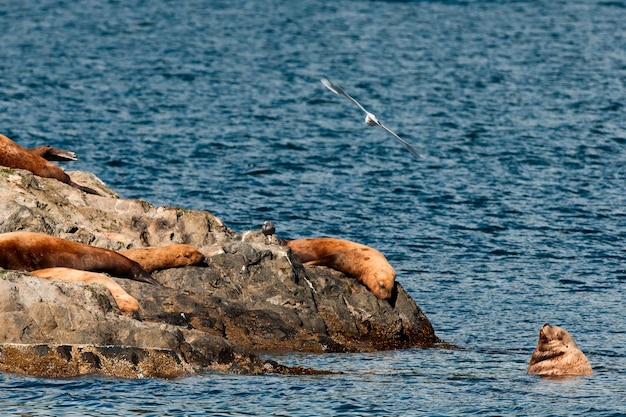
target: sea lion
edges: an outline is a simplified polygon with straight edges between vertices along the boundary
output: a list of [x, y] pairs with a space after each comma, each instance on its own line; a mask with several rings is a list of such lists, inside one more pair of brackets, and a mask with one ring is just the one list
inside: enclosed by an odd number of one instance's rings
[[120, 254], [140, 264], [146, 271], [151, 272], [157, 270], [194, 265], [198, 265], [204, 263], [204, 256], [198, 249], [193, 246], [184, 244], [175, 244], [163, 247], [150, 247], [136, 248], [119, 251]]
[[64, 267], [97, 272], [105, 272], [118, 277], [124, 277], [143, 282], [159, 285], [141, 265], [114, 251], [67, 240], [39, 233], [19, 231], [0, 234], [0, 267], [7, 269], [32, 271], [39, 269], [58, 267]]
[[362, 283], [377, 297], [382, 300], [391, 298], [395, 280], [395, 271], [382, 253], [368, 246], [346, 240], [334, 238], [304, 238], [285, 242], [304, 265], [323, 265], [342, 272], [347, 275], [355, 278]]
[[46, 279], [56, 279], [70, 282], [89, 283], [95, 283], [104, 285], [108, 288], [115, 300], [120, 310], [126, 312], [133, 312], [138, 310], [139, 304], [137, 300], [129, 294], [118, 284], [110, 277], [102, 273], [93, 272], [61, 267], [49, 268], [32, 271], [31, 274]]
[[594, 374], [590, 365], [582, 351], [578, 348], [571, 335], [565, 330], [559, 327], [544, 324], [539, 333], [538, 344], [531, 357], [527, 372], [529, 374], [537, 374], [547, 376], [586, 376]]
[[51, 178], [55, 179], [87, 193], [94, 194], [98, 194], [95, 190], [80, 185], [73, 182], [69, 176], [59, 167], [48, 161], [38, 154], [37, 151], [32, 152], [16, 143], [4, 135], [0, 134], [0, 165], [12, 168], [27, 170], [40, 177]]

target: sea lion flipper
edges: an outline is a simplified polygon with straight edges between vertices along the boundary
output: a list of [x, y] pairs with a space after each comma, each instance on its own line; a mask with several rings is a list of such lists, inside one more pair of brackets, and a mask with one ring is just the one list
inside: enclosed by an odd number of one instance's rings
[[74, 152], [52, 147], [48, 145], [31, 148], [27, 150], [36, 155], [40, 156], [49, 161], [73, 161], [77, 160], [76, 155]]
[[304, 262], [304, 264], [309, 266], [313, 265], [330, 266], [336, 265], [338, 263], [344, 258], [345, 258], [345, 254], [341, 252], [333, 252], [335, 253], [330, 253], [324, 256], [310, 261]]
[[131, 270], [131, 276], [128, 278], [141, 282], [143, 282], [158, 286], [162, 285], [152, 277], [147, 271], [140, 267], [136, 267]]
[[85, 186], [83, 186], [72, 181], [71, 180], [69, 185], [86, 193], [96, 195], [102, 195], [93, 189]]
[[135, 248], [118, 251], [118, 253], [139, 264], [143, 269], [149, 273], [159, 270], [171, 268], [199, 265], [207, 266], [204, 255], [196, 247], [185, 244], [173, 244], [162, 247], [145, 247]]

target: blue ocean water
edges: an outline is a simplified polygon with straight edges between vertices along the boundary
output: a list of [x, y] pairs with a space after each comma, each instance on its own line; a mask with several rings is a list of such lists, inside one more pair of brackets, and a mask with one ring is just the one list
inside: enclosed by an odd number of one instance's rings
[[[462, 348], [457, 350], [419, 349], [361, 354], [275, 356], [284, 363], [345, 372], [338, 376], [242, 376], [213, 373], [173, 381], [108, 379], [100, 377], [55, 380], [0, 374], [0, 414], [14, 416], [152, 416], [335, 415], [339, 416], [480, 415], [626, 415], [626, 336], [625, 332], [626, 254], [626, 3], [622, 1], [578, 0], [534, 1], [264, 1], [24, 0], [0, 3], [0, 131], [25, 146], [47, 144], [74, 150], [81, 160], [64, 166], [67, 170], [91, 170], [126, 198], [211, 211], [237, 232], [258, 228], [264, 220], [273, 220], [281, 237], [336, 236], [371, 245], [387, 255], [401, 282], [432, 322], [439, 337]], [[568, 328], [596, 371], [594, 377], [552, 381], [525, 374], [541, 326], [546, 322]], [[365, 126], [361, 110], [323, 87], [320, 77], [334, 81], [427, 156], [418, 160], [380, 128]]]

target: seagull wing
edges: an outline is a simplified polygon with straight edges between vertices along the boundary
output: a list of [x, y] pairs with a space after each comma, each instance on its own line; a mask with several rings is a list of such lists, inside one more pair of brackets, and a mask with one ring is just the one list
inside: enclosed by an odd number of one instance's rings
[[323, 84], [325, 86], [331, 91], [338, 95], [340, 95], [346, 98], [358, 106], [363, 112], [367, 114], [369, 113], [362, 105], [349, 95], [340, 87], [336, 85], [331, 83], [328, 79], [322, 77], [321, 81]]
[[376, 124], [393, 136], [396, 140], [403, 144], [411, 153], [417, 157], [422, 158], [424, 158], [424, 155], [423, 155], [419, 152], [409, 143], [405, 140], [400, 137], [395, 133], [379, 121], [375, 120]]

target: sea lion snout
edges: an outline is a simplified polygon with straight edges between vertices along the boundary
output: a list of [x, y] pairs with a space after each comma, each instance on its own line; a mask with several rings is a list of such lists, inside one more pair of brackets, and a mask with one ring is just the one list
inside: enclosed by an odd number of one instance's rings
[[545, 343], [549, 343], [551, 339], [550, 338], [548, 334], [549, 331], [552, 327], [547, 323], [545, 323], [541, 328], [539, 334], [539, 338], [541, 342]]
[[375, 291], [372, 288], [372, 292], [376, 295], [381, 299], [387, 299], [391, 297], [392, 288], [388, 288], [388, 286], [384, 281], [380, 280], [379, 280], [375, 282], [378, 287]]

